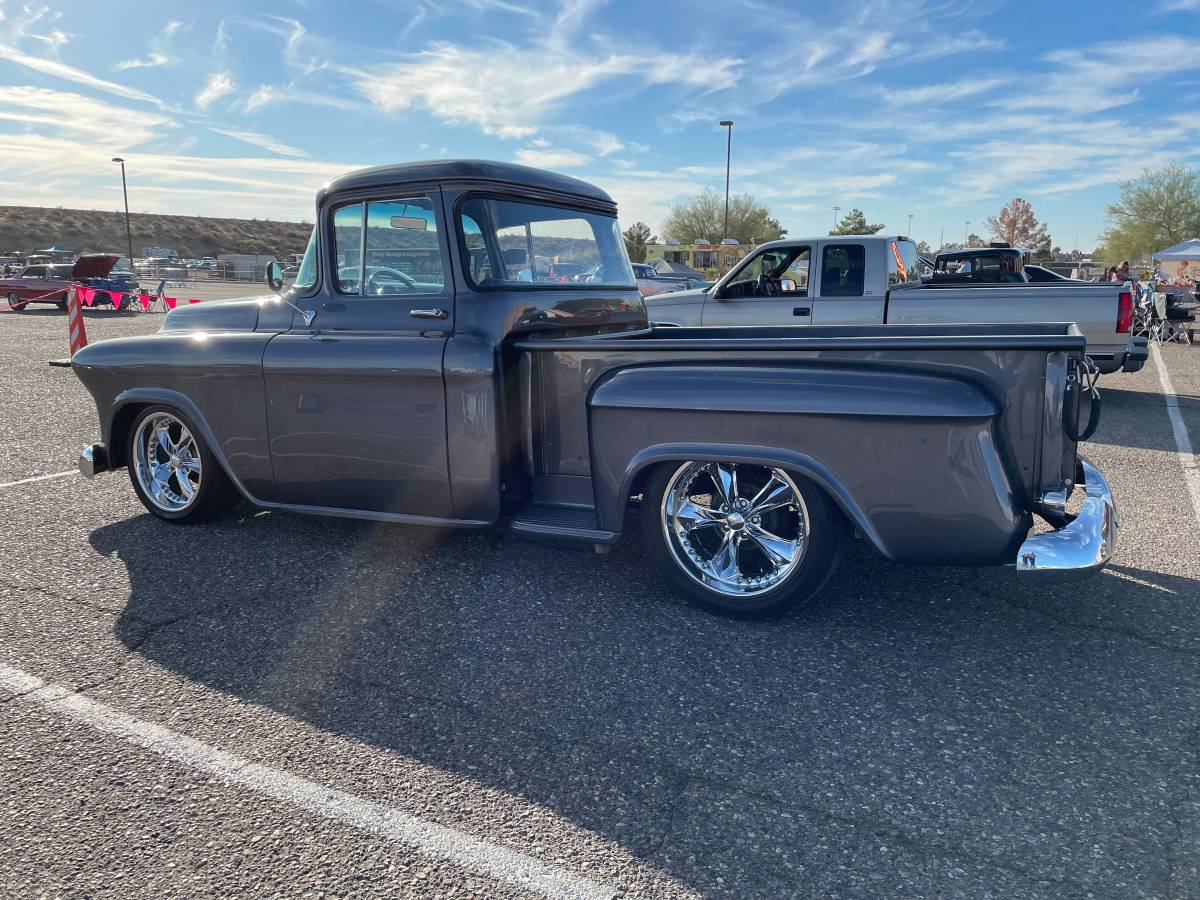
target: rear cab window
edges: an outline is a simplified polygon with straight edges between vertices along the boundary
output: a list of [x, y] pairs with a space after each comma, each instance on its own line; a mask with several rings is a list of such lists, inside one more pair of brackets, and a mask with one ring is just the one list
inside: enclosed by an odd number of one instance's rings
[[469, 196], [458, 205], [459, 237], [469, 283], [476, 289], [544, 289], [635, 288], [636, 283], [616, 218], [595, 212], [547, 203], [531, 202], [487, 196]]
[[919, 256], [915, 245], [910, 241], [890, 241], [888, 249], [888, 284], [889, 288], [917, 286], [921, 284]]

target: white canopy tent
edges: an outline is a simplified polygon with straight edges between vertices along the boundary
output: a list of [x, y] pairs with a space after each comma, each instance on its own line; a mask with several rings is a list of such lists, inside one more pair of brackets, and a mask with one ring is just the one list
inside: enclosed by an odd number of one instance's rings
[[1200, 238], [1194, 238], [1154, 253], [1153, 258], [1159, 262], [1164, 277], [1172, 283], [1183, 284], [1200, 280]]

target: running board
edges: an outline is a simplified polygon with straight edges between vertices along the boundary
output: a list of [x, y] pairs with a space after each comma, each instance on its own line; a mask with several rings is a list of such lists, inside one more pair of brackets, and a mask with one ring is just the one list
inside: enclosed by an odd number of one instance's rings
[[561, 538], [601, 544], [613, 543], [620, 537], [617, 533], [601, 529], [597, 526], [594, 510], [586, 508], [555, 506], [543, 504], [530, 504], [520, 511], [509, 524], [512, 530], [523, 534]]

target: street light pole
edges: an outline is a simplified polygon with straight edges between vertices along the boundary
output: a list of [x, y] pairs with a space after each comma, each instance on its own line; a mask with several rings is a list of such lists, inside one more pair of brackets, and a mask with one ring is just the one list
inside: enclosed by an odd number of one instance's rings
[[726, 170], [725, 203], [723, 239], [728, 239], [730, 176], [731, 144], [733, 120], [721, 120], [719, 124], [727, 129], [727, 149]]
[[908, 228], [906, 234], [906, 236], [911, 238], [912, 234], [912, 223], [914, 216], [913, 214], [908, 214]]
[[131, 232], [125, 169], [125, 159], [118, 157], [113, 157], [112, 162], [120, 164], [121, 168], [122, 185], [125, 211], [125, 220], [127, 235], [128, 263], [132, 269], [134, 259]]
[[838, 226], [838, 214], [841, 208], [840, 206], [833, 206], [833, 227], [835, 231]]
[[969, 241], [969, 227], [971, 223], [967, 220], [964, 227], [964, 242], [963, 246], [966, 247]]

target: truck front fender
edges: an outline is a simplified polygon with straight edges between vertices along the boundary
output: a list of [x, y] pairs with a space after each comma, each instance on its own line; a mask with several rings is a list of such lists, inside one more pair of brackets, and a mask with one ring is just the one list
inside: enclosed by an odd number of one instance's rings
[[1029, 528], [1030, 516], [1020, 505], [993, 432], [1000, 405], [982, 386], [954, 375], [861, 365], [842, 367], [816, 362], [804, 365], [647, 365], [621, 369], [594, 387], [589, 402], [591, 468], [599, 526], [620, 531], [625, 505], [639, 474], [652, 464], [691, 460], [722, 460], [780, 467], [801, 474], [822, 487], [878, 552], [894, 561], [954, 564], [994, 564], [1008, 562]]

